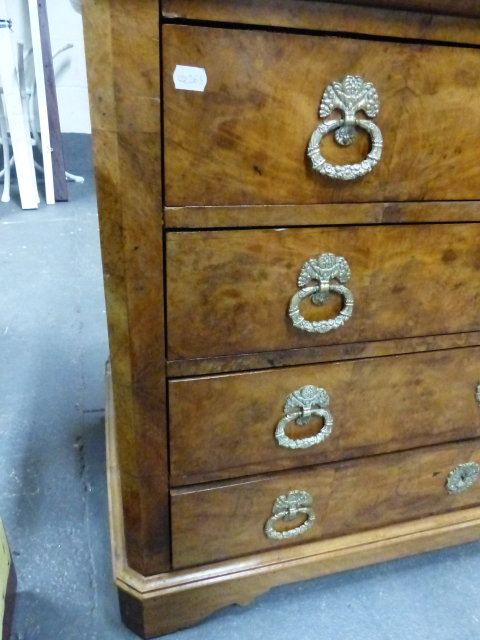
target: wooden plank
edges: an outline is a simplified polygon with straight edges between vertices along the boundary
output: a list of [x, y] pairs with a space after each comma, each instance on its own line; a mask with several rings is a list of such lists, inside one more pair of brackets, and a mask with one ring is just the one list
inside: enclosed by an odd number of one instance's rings
[[49, 115], [47, 104], [46, 88], [39, 17], [37, 0], [28, 0], [29, 13], [36, 83], [39, 117], [41, 138], [46, 197], [46, 204], [55, 204], [54, 179], [52, 161], [52, 145], [50, 136]]
[[426, 202], [352, 203], [309, 205], [261, 205], [257, 206], [225, 207], [220, 206], [210, 207], [193, 206], [189, 207], [167, 207], [164, 212], [166, 229], [194, 229], [281, 226], [300, 226], [363, 224], [385, 224], [443, 222], [480, 222], [480, 203], [475, 201], [455, 202]]
[[[182, 232], [170, 232], [167, 236], [168, 347], [170, 360], [190, 359], [373, 341], [479, 331], [480, 327], [477, 304], [480, 299], [479, 260], [480, 224], [468, 224], [361, 226]], [[313, 332], [296, 327], [288, 314], [292, 297], [302, 290], [296, 283], [304, 264], [327, 252], [345, 258], [351, 268], [351, 279], [345, 284], [355, 299], [352, 317], [341, 326], [326, 332]], [[336, 319], [344, 305], [343, 297], [334, 292], [326, 303], [315, 306], [309, 296], [302, 300], [300, 312], [310, 323]]]
[[356, 343], [349, 343], [342, 345], [329, 345], [320, 347], [293, 349], [271, 352], [266, 352], [190, 360], [176, 360], [167, 362], [167, 372], [169, 378], [237, 372], [259, 369], [267, 369], [288, 366], [347, 360], [354, 358], [381, 357], [397, 354], [417, 353], [443, 349], [448, 349], [480, 345], [480, 331], [447, 335], [434, 336]]
[[[478, 439], [464, 442], [378, 456], [271, 475], [255, 476], [241, 480], [172, 490], [172, 523], [173, 567], [178, 569], [323, 539], [328, 539], [456, 510], [480, 505], [480, 482], [460, 494], [450, 494], [446, 487], [447, 477], [458, 465], [469, 462], [480, 463], [480, 443]], [[307, 492], [311, 497], [315, 519], [312, 526], [296, 538], [270, 539], [265, 535], [264, 528], [272, 513], [272, 508], [277, 498], [293, 490]], [[301, 525], [305, 518], [298, 516], [294, 522], [279, 521], [274, 528], [279, 531], [285, 531]]]
[[160, 213], [162, 204], [161, 176], [159, 40], [159, 9], [157, 0], [135, 0], [126, 11], [122, 0], [101, 0], [84, 3], [83, 12], [100, 226], [117, 428], [119, 465], [122, 473], [122, 495], [125, 518], [126, 549], [130, 566], [143, 575], [160, 573], [170, 568], [168, 473], [165, 398], [166, 394], [163, 313], [163, 251]]
[[53, 170], [54, 192], [56, 201], [68, 201], [68, 192], [65, 171], [65, 167], [63, 145], [58, 107], [56, 87], [52, 55], [47, 9], [46, 0], [37, 0], [38, 13], [41, 39], [41, 44], [44, 72], [46, 98], [48, 110], [48, 118], [51, 146], [51, 159]]

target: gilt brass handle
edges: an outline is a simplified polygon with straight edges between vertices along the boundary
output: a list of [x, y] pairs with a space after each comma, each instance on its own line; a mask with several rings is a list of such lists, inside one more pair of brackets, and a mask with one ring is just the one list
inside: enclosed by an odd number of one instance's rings
[[[321, 442], [330, 435], [333, 425], [333, 416], [325, 409], [329, 404], [329, 396], [325, 390], [314, 386], [308, 385], [290, 394], [288, 397], [284, 408], [285, 416], [278, 424], [275, 432], [275, 436], [280, 446], [293, 449], [306, 448], [313, 446]], [[312, 416], [324, 417], [324, 425], [317, 435], [298, 439], [291, 439], [285, 433], [285, 429], [288, 424], [295, 420], [298, 425], [306, 425], [310, 423]]]
[[[342, 119], [326, 121], [319, 125], [312, 135], [308, 147], [308, 155], [312, 162], [313, 169], [332, 178], [344, 180], [351, 180], [362, 176], [371, 171], [381, 158], [383, 139], [380, 129], [370, 120], [356, 118], [356, 112], [362, 110], [371, 118], [378, 114], [380, 106], [377, 92], [372, 84], [365, 82], [360, 76], [347, 76], [340, 82], [334, 82], [328, 86], [324, 93], [321, 104], [319, 114], [321, 118], [328, 116], [337, 108], [345, 114]], [[320, 150], [321, 139], [330, 131], [335, 131], [335, 138], [338, 143], [345, 146], [350, 145], [356, 137], [356, 127], [360, 127], [369, 133], [371, 140], [371, 149], [365, 160], [360, 163], [349, 165], [331, 165], [322, 156]]]
[[447, 479], [446, 487], [449, 494], [458, 494], [465, 491], [475, 484], [478, 480], [480, 472], [480, 466], [473, 462], [461, 464], [451, 471]]
[[[303, 288], [292, 297], [289, 307], [289, 315], [295, 327], [308, 332], [326, 333], [342, 326], [353, 315], [354, 298], [349, 289], [344, 286], [330, 283], [330, 279], [336, 279], [341, 283], [347, 282], [350, 278], [351, 273], [347, 261], [342, 257], [338, 257], [330, 253], [324, 253], [317, 258], [311, 259], [303, 265], [298, 281], [298, 286]], [[344, 306], [339, 315], [333, 319], [310, 322], [302, 316], [299, 309], [301, 300], [312, 295], [312, 302], [317, 305], [321, 305], [329, 298], [330, 292], [336, 292], [344, 297]], [[304, 286], [313, 280], [317, 280], [320, 284], [315, 286]]]
[[[312, 503], [312, 497], [308, 492], [295, 490], [276, 499], [272, 509], [273, 514], [268, 520], [264, 527], [264, 531], [267, 537], [274, 540], [288, 539], [305, 533], [313, 524], [315, 520], [315, 514], [311, 507]], [[304, 523], [299, 526], [283, 532], [277, 531], [274, 526], [276, 522], [283, 520], [284, 522], [293, 521], [299, 514], [306, 514], [307, 518]]]

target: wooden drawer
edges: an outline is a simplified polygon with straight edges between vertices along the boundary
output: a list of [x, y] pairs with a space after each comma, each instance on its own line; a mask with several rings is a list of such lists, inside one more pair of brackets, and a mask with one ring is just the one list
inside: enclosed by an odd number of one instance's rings
[[[480, 408], [476, 399], [476, 390], [480, 377], [480, 347], [382, 358], [378, 358], [233, 375], [173, 381], [169, 382], [170, 444], [171, 485], [179, 485], [235, 477], [417, 447], [480, 436]], [[333, 429], [325, 439], [306, 448], [289, 448], [290, 442], [280, 444], [275, 434], [278, 425], [287, 415], [283, 409], [288, 396], [307, 385], [323, 388], [329, 395], [329, 403], [324, 408], [333, 418]], [[279, 428], [280, 441], [282, 430], [291, 440], [315, 436], [329, 416], [317, 416], [306, 426], [297, 426], [293, 419]], [[298, 406], [289, 410], [290, 416], [299, 411]]]
[[[193, 205], [282, 204], [477, 199], [479, 172], [477, 159], [480, 140], [480, 53], [477, 49], [301, 35], [288, 33], [165, 25], [163, 29], [165, 201], [168, 206]], [[358, 179], [345, 181], [326, 177], [312, 170], [306, 151], [312, 133], [319, 124], [335, 115], [320, 120], [318, 114], [322, 94], [329, 84], [343, 79], [347, 75], [358, 75], [375, 86], [380, 100], [380, 112], [372, 120], [380, 128], [383, 138], [382, 158], [372, 172]], [[329, 163], [342, 165], [361, 162], [369, 152], [370, 141], [367, 134], [359, 132], [356, 144], [341, 148], [330, 133], [323, 138], [322, 153]], [[176, 90], [172, 76], [178, 64], [205, 68], [208, 80], [204, 92]]]
[[[468, 224], [314, 228], [183, 233], [170, 233], [167, 237], [167, 310], [169, 359], [173, 360], [399, 338], [473, 331], [480, 329], [480, 224]], [[351, 278], [346, 284], [355, 299], [353, 315], [343, 326], [327, 333], [312, 333], [295, 327], [288, 313], [291, 298], [298, 292], [297, 279], [304, 263], [326, 252], [345, 257], [351, 269]], [[313, 305], [308, 297], [302, 302], [301, 311], [308, 320], [319, 321], [336, 317], [344, 303], [339, 295], [331, 294], [329, 303], [319, 306]]]
[[[325, 539], [446, 512], [478, 504], [480, 500], [480, 482], [454, 496], [447, 491], [446, 484], [449, 473], [459, 465], [472, 461], [480, 464], [480, 441], [473, 440], [457, 444], [434, 447], [311, 468], [307, 470], [253, 477], [242, 481], [173, 490], [171, 494], [173, 565], [176, 569], [203, 563], [207, 563], [293, 544]], [[297, 490], [308, 492], [312, 499], [312, 508], [315, 514], [313, 525], [302, 535], [281, 540], [273, 540], [266, 537], [263, 527], [271, 516], [273, 504], [278, 497]], [[288, 526], [296, 526], [301, 520], [297, 520]]]

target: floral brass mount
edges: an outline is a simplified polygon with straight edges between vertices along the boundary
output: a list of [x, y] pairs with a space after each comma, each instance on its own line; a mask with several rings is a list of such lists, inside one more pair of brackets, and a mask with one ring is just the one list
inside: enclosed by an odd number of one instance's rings
[[[378, 95], [376, 90], [372, 84], [364, 81], [361, 77], [348, 75], [340, 82], [332, 82], [325, 91], [322, 100], [319, 113], [321, 118], [327, 117], [336, 109], [342, 111], [344, 118], [326, 121], [319, 125], [312, 135], [308, 148], [308, 155], [312, 161], [313, 169], [332, 178], [344, 180], [351, 180], [362, 176], [371, 171], [381, 158], [383, 143], [381, 131], [374, 123], [369, 120], [357, 118], [356, 113], [362, 109], [369, 117], [374, 117], [378, 114], [380, 106]], [[346, 146], [351, 144], [356, 138], [356, 127], [360, 127], [369, 133], [372, 144], [370, 152], [362, 162], [351, 165], [330, 165], [320, 153], [320, 144], [323, 137], [330, 131], [335, 130], [335, 140], [340, 144]]]
[[[264, 530], [266, 536], [271, 539], [276, 540], [288, 539], [302, 534], [308, 530], [313, 524], [315, 520], [315, 516], [314, 512], [311, 508], [312, 502], [312, 497], [308, 492], [304, 491], [295, 490], [277, 498], [272, 509], [272, 515], [265, 525]], [[286, 522], [293, 521], [297, 516], [302, 514], [306, 514], [307, 518], [304, 523], [299, 526], [283, 532], [277, 531], [274, 527], [276, 522], [282, 520]]]
[[[298, 286], [303, 288], [291, 298], [289, 309], [289, 315], [295, 327], [308, 332], [325, 333], [340, 327], [353, 315], [354, 298], [350, 290], [341, 284], [331, 284], [330, 279], [336, 279], [341, 283], [347, 282], [350, 278], [351, 272], [347, 261], [342, 257], [338, 257], [331, 253], [324, 253], [316, 258], [308, 260], [302, 267], [298, 281]], [[328, 300], [331, 292], [335, 292], [343, 296], [345, 305], [338, 315], [333, 319], [310, 322], [301, 315], [299, 307], [303, 298], [311, 296], [314, 304], [321, 305]], [[313, 280], [317, 280], [320, 285], [310, 286], [304, 286]]]
[[[333, 423], [333, 416], [325, 409], [329, 404], [329, 397], [327, 393], [324, 389], [311, 385], [307, 385], [295, 391], [288, 396], [284, 409], [285, 417], [278, 424], [275, 432], [275, 436], [280, 446], [293, 449], [306, 448], [310, 447], [321, 442], [331, 434]], [[319, 433], [314, 436], [297, 439], [291, 439], [285, 433], [285, 429], [288, 424], [295, 420], [296, 424], [304, 426], [309, 424], [313, 416], [323, 417], [325, 423]]]

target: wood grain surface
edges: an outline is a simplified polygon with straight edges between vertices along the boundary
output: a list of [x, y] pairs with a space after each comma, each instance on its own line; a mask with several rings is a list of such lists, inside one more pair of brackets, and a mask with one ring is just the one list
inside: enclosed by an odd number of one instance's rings
[[385, 203], [354, 203], [307, 205], [265, 205], [232, 207], [214, 206], [167, 207], [164, 212], [165, 226], [170, 229], [234, 228], [272, 226], [307, 226], [326, 225], [371, 224], [425, 223], [434, 222], [480, 222], [480, 203], [476, 201], [457, 201], [455, 202], [431, 202], [413, 203], [407, 202]]
[[[464, 442], [374, 457], [266, 476], [258, 476], [239, 481], [215, 485], [197, 486], [172, 491], [172, 541], [173, 567], [177, 569], [316, 540], [326, 539], [473, 506], [480, 502], [480, 483], [457, 495], [450, 495], [445, 488], [449, 473], [460, 464], [471, 461], [480, 463], [480, 444], [478, 440]], [[272, 540], [265, 536], [264, 527], [272, 512], [273, 504], [278, 497], [294, 490], [306, 491], [312, 496], [315, 515], [314, 525], [302, 535], [292, 539]]]
[[[167, 19], [187, 19], [240, 24], [248, 24], [345, 33], [366, 34], [377, 36], [480, 44], [478, 22], [471, 17], [480, 17], [480, 10], [477, 1], [453, 2], [449, 0], [414, 2], [397, 3], [386, 0], [368, 2], [353, 0], [351, 4], [305, 0], [208, 0], [162, 0], [163, 17]], [[405, 9], [410, 9], [416, 3], [416, 11], [390, 10], [396, 4]], [[440, 15], [437, 11], [443, 11], [451, 15]], [[433, 10], [435, 14], [418, 12]], [[451, 17], [455, 13], [463, 17]]]
[[360, 533], [265, 552], [234, 560], [146, 577], [131, 569], [126, 556], [124, 532], [124, 517], [121, 500], [119, 467], [116, 456], [116, 437], [112, 398], [108, 393], [106, 411], [108, 477], [113, 567], [119, 594], [122, 619], [129, 628], [145, 638], [153, 638], [196, 623], [218, 609], [234, 603], [245, 605], [257, 596], [278, 585], [293, 582], [420, 552], [472, 541], [478, 538], [480, 531], [480, 508], [471, 508]]
[[[173, 381], [169, 385], [170, 441], [171, 484], [178, 485], [235, 477], [393, 451], [480, 436], [480, 409], [474, 395], [480, 378], [480, 348], [473, 348], [382, 358], [378, 358], [243, 374]], [[288, 395], [307, 384], [326, 389], [330, 399], [328, 409], [334, 420], [332, 433], [323, 441], [309, 448], [291, 449], [279, 445], [275, 436], [276, 426], [284, 416], [283, 408]], [[317, 434], [324, 423], [323, 418], [316, 418], [307, 426], [298, 426], [292, 421], [285, 430], [290, 438], [303, 438]]]
[[[478, 77], [479, 50], [412, 43], [390, 43], [231, 29], [206, 29], [167, 25], [164, 82], [167, 105], [165, 136], [168, 146], [167, 205], [166, 220], [170, 228], [336, 225], [330, 228], [168, 234], [169, 321], [171, 332], [169, 375], [183, 375], [364, 357], [480, 344], [475, 311], [480, 293], [477, 225], [425, 225], [359, 229], [348, 225], [477, 220]], [[273, 586], [478, 538], [479, 523], [478, 486], [459, 496], [448, 496], [443, 486], [451, 466], [479, 457], [476, 440], [286, 471], [171, 490], [175, 570], [171, 570], [165, 382], [162, 216], [162, 158], [158, 3], [150, 0], [84, 0], [84, 12], [115, 401], [118, 457], [113, 469], [112, 514], [116, 578], [124, 622], [147, 638], [191, 625], [228, 603], [244, 604]], [[475, 4], [427, 0], [377, 0], [384, 8], [295, 0], [162, 0], [163, 13], [170, 18], [206, 20], [480, 45], [478, 21], [411, 11], [390, 11], [391, 6], [476, 16]], [[382, 106], [378, 118], [386, 143], [382, 164], [361, 182], [337, 186], [309, 171], [304, 150], [318, 122], [318, 107], [325, 84], [347, 73], [361, 73], [377, 85]], [[447, 422], [432, 421], [422, 437], [419, 419], [403, 423], [394, 410], [376, 431], [395, 441], [394, 420], [418, 447], [426, 438], [468, 437], [476, 427], [476, 408], [465, 397], [464, 377], [474, 386], [474, 363], [468, 350], [395, 357], [388, 373], [399, 370], [392, 385], [411, 394], [395, 398], [406, 411], [436, 403], [444, 420], [456, 406], [458, 419], [450, 437]], [[350, 259], [356, 308], [342, 338], [297, 336], [285, 314], [302, 262], [329, 249]], [[275, 497], [295, 487], [293, 481], [302, 480], [315, 498], [318, 517], [310, 538], [285, 546], [262, 537]], [[386, 360], [351, 362], [323, 366], [338, 389], [353, 386], [335, 371], [348, 370], [358, 398], [359, 418], [367, 416], [366, 399]], [[207, 394], [221, 394], [221, 415], [231, 392], [225, 376], [212, 380], [174, 381], [171, 388], [183, 399], [185, 384], [208, 413]], [[171, 76], [176, 63], [206, 67], [208, 81], [205, 93], [174, 91]], [[247, 383], [269, 376], [272, 399], [294, 372], [287, 370], [237, 375], [233, 404], [252, 391]], [[368, 141], [361, 135], [357, 147], [343, 150], [355, 159], [368, 150]], [[327, 139], [324, 152], [343, 163], [345, 156]], [[282, 400], [273, 408], [257, 398], [256, 411], [281, 410]], [[376, 402], [385, 417], [387, 393]], [[449, 382], [454, 400], [440, 393]], [[416, 356], [432, 366], [413, 366]], [[307, 304], [304, 313], [320, 312]], [[217, 425], [213, 436], [225, 437]], [[334, 302], [324, 313], [339, 309]]]
[[457, 0], [453, 3], [449, 0], [330, 0], [335, 3], [359, 5], [360, 6], [372, 6], [383, 7], [391, 9], [422, 11], [471, 17], [480, 17], [480, 8], [477, 0]]
[[167, 362], [167, 373], [170, 378], [217, 374], [262, 369], [279, 368], [285, 366], [299, 365], [361, 358], [385, 356], [415, 353], [480, 345], [480, 331], [454, 334], [357, 343], [298, 349], [289, 349], [281, 351], [197, 359], [193, 360], [179, 360]]
[[[314, 228], [266, 230], [169, 233], [167, 240], [168, 347], [171, 360], [321, 346], [480, 330], [480, 322], [477, 310], [480, 297], [480, 224], [447, 224], [441, 225], [422, 225]], [[353, 315], [343, 327], [325, 334], [305, 332], [295, 327], [287, 313], [290, 300], [298, 290], [297, 279], [304, 262], [326, 252], [331, 252], [348, 260], [352, 274], [348, 286], [355, 299]], [[334, 293], [324, 306], [315, 306], [308, 300], [303, 301], [301, 311], [309, 321], [336, 317], [343, 303]]]
[[137, 0], [130, 2], [128, 13], [122, 0], [90, 0], [83, 3], [83, 10], [95, 165], [114, 397], [119, 460], [122, 477], [123, 508], [125, 512], [125, 535], [128, 560], [132, 568], [148, 576], [170, 568], [167, 445], [166, 439], [164, 334], [163, 329], [163, 252], [161, 218], [161, 167], [158, 3], [154, 0]]
[[[308, 204], [316, 203], [477, 199], [478, 192], [477, 152], [480, 142], [480, 52], [476, 49], [373, 41], [267, 32], [165, 25], [163, 29], [164, 42], [165, 144], [165, 202], [167, 206], [200, 205]], [[357, 75], [374, 84], [380, 97], [381, 109], [375, 121], [382, 131], [384, 144], [382, 158], [372, 172], [358, 179], [346, 181], [331, 179], [313, 171], [306, 150], [312, 133], [319, 124], [318, 109], [323, 92], [332, 81], [342, 79], [346, 74]], [[370, 145], [368, 135], [359, 131], [357, 142], [348, 147], [340, 147], [329, 134], [322, 142], [322, 154], [332, 164], [349, 164], [366, 158]], [[172, 76], [177, 63], [205, 68], [208, 80], [205, 92], [175, 90]]]
[[313, 578], [444, 547], [476, 541], [480, 534], [479, 508], [473, 508], [374, 530], [369, 532], [277, 550], [273, 552], [194, 570], [180, 572], [188, 582], [181, 587], [168, 585], [169, 580], [162, 577], [156, 581], [157, 588], [144, 593], [129, 587], [124, 583], [119, 585], [120, 603], [124, 623], [147, 639], [170, 633], [197, 623], [221, 608], [234, 604], [245, 606], [251, 603], [253, 599], [276, 586]]

